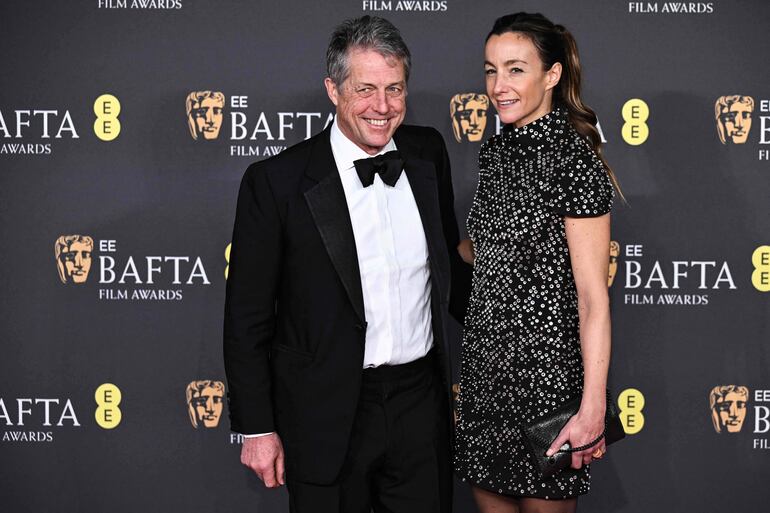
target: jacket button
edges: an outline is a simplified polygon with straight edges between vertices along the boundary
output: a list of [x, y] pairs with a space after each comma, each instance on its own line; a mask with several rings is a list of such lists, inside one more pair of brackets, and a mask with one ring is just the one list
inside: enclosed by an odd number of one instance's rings
[[366, 328], [366, 324], [357, 324], [356, 323], [355, 328], [360, 331], [364, 331]]

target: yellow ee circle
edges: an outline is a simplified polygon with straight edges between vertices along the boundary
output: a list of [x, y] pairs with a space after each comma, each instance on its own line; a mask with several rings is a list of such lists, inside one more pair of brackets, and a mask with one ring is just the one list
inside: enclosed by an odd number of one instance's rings
[[755, 288], [762, 292], [766, 292], [770, 291], [770, 246], [764, 245], [757, 248], [752, 255], [752, 264], [755, 269], [752, 274], [752, 283]]
[[644, 428], [645, 419], [642, 410], [645, 405], [645, 398], [640, 390], [632, 388], [622, 391], [618, 398], [618, 405], [620, 409], [620, 420], [623, 425], [625, 433], [631, 435], [639, 433]]
[[108, 94], [103, 94], [96, 99], [93, 106], [94, 114], [99, 118], [114, 118], [120, 115], [121, 107], [120, 101], [114, 95]]
[[121, 129], [121, 122], [116, 118], [97, 118], [94, 123], [93, 129], [96, 136], [103, 141], [112, 141], [119, 136]]
[[627, 101], [622, 108], [622, 116], [623, 120], [629, 123], [645, 123], [649, 117], [649, 108], [645, 101], [635, 98]]
[[626, 143], [634, 146], [643, 144], [647, 139], [649, 135], [649, 128], [646, 123], [650, 113], [648, 105], [641, 99], [635, 98], [627, 101], [622, 108], [622, 116], [625, 122], [622, 128], [622, 136]]
[[643, 144], [649, 136], [649, 127], [645, 124], [639, 124], [625, 123], [622, 128], [622, 136], [626, 143], [634, 146]]
[[122, 394], [119, 388], [115, 385], [111, 383], [104, 383], [97, 388], [94, 395], [95, 400], [98, 406], [95, 411], [95, 419], [98, 425], [104, 429], [112, 429], [118, 426], [122, 419], [122, 412], [118, 406], [122, 400]]
[[121, 105], [119, 100], [114, 96], [110, 94], [103, 94], [96, 99], [93, 108], [96, 118], [93, 127], [94, 132], [97, 137], [104, 141], [111, 141], [118, 137], [121, 130], [121, 124], [118, 118], [121, 111]]

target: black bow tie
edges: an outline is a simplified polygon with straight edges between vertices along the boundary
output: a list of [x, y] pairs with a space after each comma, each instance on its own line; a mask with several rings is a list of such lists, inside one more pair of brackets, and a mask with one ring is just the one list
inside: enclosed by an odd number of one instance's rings
[[392, 187], [396, 184], [403, 169], [403, 162], [398, 151], [391, 151], [374, 157], [353, 161], [363, 187], [368, 187], [373, 183], [375, 173], [379, 174], [382, 181], [386, 184]]

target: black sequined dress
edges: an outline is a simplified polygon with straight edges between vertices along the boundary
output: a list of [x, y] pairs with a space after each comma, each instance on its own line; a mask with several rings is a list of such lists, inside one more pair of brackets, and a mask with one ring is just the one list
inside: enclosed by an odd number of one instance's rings
[[455, 468], [460, 478], [479, 487], [509, 495], [558, 499], [587, 494], [590, 482], [589, 468], [567, 470], [552, 479], [541, 479], [532, 464], [522, 440], [520, 426], [582, 394], [583, 372], [578, 329], [577, 297], [565, 232], [564, 217], [592, 217], [610, 212], [613, 191], [609, 176], [589, 144], [573, 129], [564, 110], [557, 107], [549, 114], [521, 128], [506, 129], [482, 145], [479, 158], [480, 177], [467, 225], [476, 252], [472, 292], [464, 333], [456, 441]]

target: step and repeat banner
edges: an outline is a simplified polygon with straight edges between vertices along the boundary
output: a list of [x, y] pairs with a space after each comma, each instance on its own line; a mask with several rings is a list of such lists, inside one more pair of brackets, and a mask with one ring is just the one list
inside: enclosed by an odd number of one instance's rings
[[[593, 470], [592, 493], [581, 499], [581, 510], [601, 512], [766, 511], [770, 506], [770, 135], [770, 4], [762, 0], [716, 0], [707, 2], [530, 0], [327, 0], [82, 0], [65, 2], [5, 0], [0, 4], [0, 238], [6, 246], [5, 266], [0, 271], [0, 512], [239, 512], [276, 513], [289, 509], [285, 490], [267, 490], [239, 461], [241, 438], [229, 431], [221, 343], [224, 292], [237, 189], [245, 168], [319, 132], [333, 120], [333, 108], [323, 89], [325, 49], [333, 28], [346, 17], [381, 14], [399, 27], [414, 56], [406, 123], [435, 126], [445, 137], [452, 162], [458, 220], [467, 217], [476, 183], [479, 145], [502, 128], [483, 86], [483, 40], [496, 17], [521, 10], [542, 12], [573, 31], [582, 55], [585, 100], [597, 111], [607, 157], [620, 179], [628, 203], [615, 202], [609, 272], [613, 319], [611, 386], [628, 434]], [[456, 486], [455, 509], [461, 513], [476, 511], [467, 487]]]

